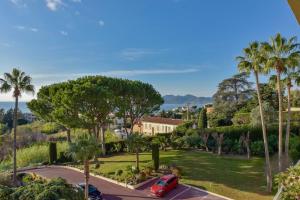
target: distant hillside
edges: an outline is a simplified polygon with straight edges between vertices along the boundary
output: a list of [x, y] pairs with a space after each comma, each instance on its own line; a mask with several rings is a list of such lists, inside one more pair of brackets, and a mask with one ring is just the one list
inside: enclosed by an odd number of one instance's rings
[[198, 105], [201, 104], [201, 105], [205, 104], [212, 103], [212, 97], [197, 97], [193, 95], [186, 95], [182, 96], [178, 95], [166, 95], [164, 96], [163, 97], [166, 105], [167, 104], [185, 104], [189, 103]]

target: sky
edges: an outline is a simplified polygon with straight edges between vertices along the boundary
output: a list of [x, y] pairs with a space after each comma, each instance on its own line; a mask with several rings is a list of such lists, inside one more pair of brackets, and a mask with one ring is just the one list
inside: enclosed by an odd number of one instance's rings
[[[179, 95], [192, 94], [198, 96], [211, 96], [216, 92], [218, 83], [224, 79], [229, 77], [237, 72], [235, 57], [241, 55], [242, 49], [252, 41], [267, 41], [278, 32], [286, 37], [299, 36], [300, 30], [295, 18], [286, 0], [149, 0], [0, 0], [0, 77], [5, 72], [11, 72], [13, 67], [18, 68], [32, 77], [37, 92], [42, 85], [73, 79], [86, 75], [104, 75], [139, 80], [150, 83], [163, 95], [170, 94]], [[13, 101], [12, 94], [0, 94], [0, 101]], [[36, 96], [23, 95], [20, 101], [28, 101]]]

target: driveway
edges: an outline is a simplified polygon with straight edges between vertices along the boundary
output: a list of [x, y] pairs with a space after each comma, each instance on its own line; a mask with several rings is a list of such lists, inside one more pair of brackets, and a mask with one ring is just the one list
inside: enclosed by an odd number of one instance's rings
[[[219, 197], [197, 189], [192, 187], [186, 186], [181, 184], [175, 189], [169, 193], [163, 198], [158, 198], [151, 195], [150, 190], [150, 186], [154, 183], [152, 182], [147, 184], [137, 189], [132, 190], [96, 177], [90, 176], [90, 183], [97, 187], [103, 194], [105, 200], [142, 200], [151, 199], [174, 200], [225, 200], [226, 198]], [[84, 181], [84, 175], [80, 172], [73, 170], [64, 168], [57, 166], [48, 167], [37, 169], [30, 169], [25, 172], [32, 172], [44, 177], [49, 178], [53, 178], [60, 177], [65, 179], [72, 184], [76, 184]]]

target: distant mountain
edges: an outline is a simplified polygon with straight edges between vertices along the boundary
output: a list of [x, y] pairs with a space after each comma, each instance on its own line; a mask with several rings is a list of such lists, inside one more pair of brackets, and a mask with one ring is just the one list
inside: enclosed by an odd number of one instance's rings
[[165, 102], [163, 103], [168, 104], [186, 104], [188, 103], [197, 105], [201, 104], [202, 105], [210, 103], [212, 103], [212, 97], [199, 97], [192, 95], [186, 95], [182, 96], [178, 95], [167, 95], [163, 96]]

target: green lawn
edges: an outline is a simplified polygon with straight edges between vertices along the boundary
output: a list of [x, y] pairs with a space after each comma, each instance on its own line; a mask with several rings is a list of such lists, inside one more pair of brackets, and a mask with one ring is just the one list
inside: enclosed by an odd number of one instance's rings
[[[265, 193], [265, 180], [263, 170], [263, 159], [259, 158], [253, 158], [249, 160], [239, 158], [219, 157], [214, 154], [204, 152], [192, 151], [179, 151], [171, 150], [173, 151], [160, 152], [161, 164], [173, 163], [182, 168], [183, 172], [183, 176], [180, 182], [188, 184], [238, 200], [268, 200], [272, 199], [272, 196]], [[95, 169], [92, 167], [91, 171], [103, 174], [113, 174], [118, 169], [124, 169], [129, 165], [134, 165], [135, 161], [135, 155], [131, 154], [123, 154], [101, 159], [101, 165], [99, 169]], [[140, 157], [141, 167], [151, 160], [151, 153], [142, 153]]]

